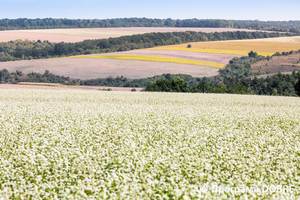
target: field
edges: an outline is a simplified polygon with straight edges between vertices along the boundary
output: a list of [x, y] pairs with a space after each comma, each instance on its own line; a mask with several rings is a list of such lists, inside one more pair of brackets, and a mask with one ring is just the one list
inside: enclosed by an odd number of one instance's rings
[[74, 56], [74, 58], [91, 58], [110, 59], [130, 60], [150, 61], [157, 62], [162, 62], [173, 63], [182, 64], [195, 65], [211, 67], [218, 68], [223, 68], [225, 65], [221, 63], [216, 63], [203, 61], [191, 60], [178, 58], [168, 57], [157, 56], [141, 55], [84, 55], [80, 56]]
[[0, 42], [5, 42], [20, 39], [25, 40], [25, 39], [38, 41], [37, 40], [43, 41], [47, 40], [51, 42], [77, 42], [89, 39], [100, 39], [112, 37], [118, 37], [128, 35], [141, 34], [145, 33], [158, 32], [182, 32], [186, 31], [207, 32], [213, 32], [236, 31], [252, 31], [254, 30], [241, 29], [219, 28], [179, 28], [157, 27], [129, 27], [125, 28], [89, 28], [67, 29], [49, 29], [27, 30], [0, 31]]
[[[112, 91], [119, 91], [128, 92], [132, 90], [133, 88], [129, 87], [115, 87], [95, 86], [72, 86], [60, 85], [56, 84], [55, 86], [53, 83], [53, 85], [46, 83], [25, 83], [23, 84], [0, 84], [0, 89], [12, 89], [17, 90], [15, 89], [40, 90], [91, 90], [89, 91], [96, 90], [106, 90], [110, 89]], [[139, 92], [144, 88], [134, 88], [138, 92]]]
[[105, 78], [112, 75], [114, 77], [123, 75], [128, 78], [145, 78], [157, 75], [162, 75], [163, 73], [184, 74], [189, 74], [196, 77], [213, 76], [218, 74], [218, 68], [214, 68], [202, 66], [194, 65], [181, 64], [161, 62], [142, 61], [132, 60], [103, 59], [96, 58], [52, 58], [54, 59], [31, 60], [17, 61], [0, 63], [1, 69], [6, 69], [13, 72], [14, 71], [19, 70], [25, 73], [29, 73], [34, 72], [43, 73], [47, 70], [56, 75], [61, 75], [73, 78], [86, 79], [101, 78]]
[[[300, 43], [300, 36], [296, 36], [292, 37], [287, 37], [271, 38], [257, 39], [254, 41], [270, 42], [275, 42], [290, 43]], [[247, 40], [250, 41], [252, 40]], [[247, 41], [246, 39], [245, 41]]]
[[300, 55], [299, 53], [295, 53], [287, 56], [277, 56], [272, 58], [268, 61], [269, 60], [265, 60], [257, 62], [251, 65], [252, 71], [257, 73], [258, 72], [265, 73], [267, 72], [273, 74], [271, 73], [276, 73], [280, 71], [283, 72], [291, 72], [295, 70], [300, 70]]
[[[206, 53], [229, 54], [233, 54], [245, 56], [251, 51], [255, 51], [260, 55], [267, 56], [267, 55], [271, 56], [277, 52], [296, 50], [300, 49], [300, 43], [276, 42], [267, 42], [268, 40], [263, 41], [251, 40], [245, 41], [242, 40], [238, 41], [226, 41], [204, 42], [190, 43], [192, 46], [192, 48], [187, 48], [187, 44], [183, 44], [167, 46], [157, 47], [151, 49], [156, 50], [171, 50], [184, 51], [199, 52]], [[280, 37], [278, 40], [280, 41]], [[271, 38], [274, 39], [276, 38]]]
[[[200, 94], [144, 93], [135, 93], [84, 91], [1, 90], [0, 103], [0, 124], [1, 128], [0, 141], [0, 199], [7, 199], [122, 199], [218, 199], [261, 198], [270, 199], [296, 199], [299, 194], [300, 146], [299, 139], [300, 98], [256, 96]], [[292, 188], [279, 193], [276, 189], [277, 186]], [[233, 187], [233, 190], [222, 191], [225, 187]], [[237, 190], [238, 187], [246, 190]]]

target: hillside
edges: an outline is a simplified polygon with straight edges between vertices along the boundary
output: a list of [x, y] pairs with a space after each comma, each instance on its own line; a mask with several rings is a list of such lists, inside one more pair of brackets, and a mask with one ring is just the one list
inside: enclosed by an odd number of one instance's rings
[[250, 32], [255, 32], [256, 30], [243, 29], [227, 28], [203, 28], [181, 27], [120, 27], [118, 28], [88, 28], [66, 29], [38, 29], [22, 30], [18, 30], [0, 31], [0, 42], [6, 42], [19, 39], [24, 40], [32, 40], [36, 41], [40, 40], [43, 41], [45, 40], [51, 42], [80, 42], [86, 40], [91, 40], [109, 38], [114, 38], [123, 36], [127, 36], [139, 34], [150, 33], [154, 32], [155, 33], [162, 32], [160, 33], [173, 32], [180, 32], [189, 31], [210, 33], [221, 32], [243, 31]]
[[252, 71], [252, 72], [262, 74], [271, 74], [279, 72], [279, 71], [284, 72], [291, 72], [295, 70], [300, 70], [300, 53], [296, 52], [294, 53], [289, 55], [273, 56], [268, 59], [257, 62], [251, 65]]

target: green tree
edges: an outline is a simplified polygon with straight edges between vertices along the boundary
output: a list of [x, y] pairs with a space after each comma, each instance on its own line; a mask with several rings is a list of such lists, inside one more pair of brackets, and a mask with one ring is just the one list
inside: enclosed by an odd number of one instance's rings
[[182, 79], [178, 78], [178, 79], [161, 80], [157, 80], [154, 84], [151, 84], [146, 87], [146, 91], [151, 91], [168, 92], [189, 92], [189, 90], [188, 83], [186, 82]]
[[258, 55], [257, 52], [254, 52], [252, 51], [248, 53], [248, 55], [251, 59], [251, 56], [253, 58], [257, 58]]
[[295, 86], [295, 90], [297, 95], [300, 96], [300, 81], [299, 79]]

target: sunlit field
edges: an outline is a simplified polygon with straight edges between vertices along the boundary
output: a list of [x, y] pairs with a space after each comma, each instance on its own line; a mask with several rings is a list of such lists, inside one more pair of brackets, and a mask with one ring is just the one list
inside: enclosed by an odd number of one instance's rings
[[175, 63], [180, 64], [184, 64], [197, 65], [210, 67], [219, 68], [223, 68], [225, 65], [221, 63], [208, 62], [204, 61], [200, 61], [184, 59], [168, 57], [157, 56], [137, 55], [84, 55], [80, 56], [73, 56], [70, 58], [88, 58], [111, 59], [130, 60], [150, 61], [159, 62]]
[[[0, 90], [0, 175], [0, 199], [83, 199], [100, 199], [104, 198], [117, 199], [197, 199], [201, 198], [214, 199], [218, 197], [225, 199], [230, 198], [291, 198], [297, 196], [300, 180], [300, 123], [300, 98], [258, 96], [209, 94], [150, 93], [83, 91], [4, 90]], [[284, 193], [271, 189], [267, 191], [255, 190], [232, 192], [219, 192], [207, 189], [212, 185], [220, 187], [242, 187], [283, 186], [292, 187], [291, 191]]]
[[[213, 54], [227, 54], [234, 55], [247, 56], [250, 51], [248, 50], [239, 50], [221, 49], [208, 49], [204, 47], [205, 48], [193, 48], [181, 47], [164, 46], [160, 47], [150, 48], [153, 50], [169, 50], [182, 51], [195, 52]], [[256, 52], [260, 55], [265, 56], [272, 55], [276, 52]]]
[[[256, 39], [254, 40], [256, 41], [269, 42], [275, 42], [290, 43], [300, 43], [300, 36], [293, 36], [291, 37], [286, 37], [270, 38]], [[254, 41], [253, 39], [248, 41]]]
[[[247, 56], [250, 51], [254, 51], [261, 55], [265, 56], [269, 55], [270, 56], [278, 52], [283, 52], [300, 49], [300, 43], [276, 42], [276, 40], [283, 41], [289, 38], [268, 38], [268, 39], [264, 39], [260, 41], [253, 40], [243, 41], [244, 40], [236, 41], [223, 41], [207, 42], [203, 42], [189, 43], [193, 46], [191, 48], [187, 48], [187, 44], [174, 45], [151, 48], [153, 49], [170, 50], [186, 51], [199, 52], [209, 53], [224, 54], [231, 54]], [[265, 42], [269, 40], [274, 42]]]

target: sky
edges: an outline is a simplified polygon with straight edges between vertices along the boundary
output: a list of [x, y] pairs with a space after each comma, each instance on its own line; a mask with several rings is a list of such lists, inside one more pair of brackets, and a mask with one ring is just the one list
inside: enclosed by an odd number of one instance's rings
[[193, 18], [202, 19], [222, 19], [245, 20], [278, 21], [295, 20], [300, 20], [300, 15], [299, 11], [300, 5], [300, 0], [224, 0], [137, 0], [64, 0], [0, 0], [0, 19], [7, 18], [11, 19], [22, 18], [57, 18], [80, 19], [99, 19], [140, 17], [166, 19], [166, 18], [179, 19], [189, 19]]

